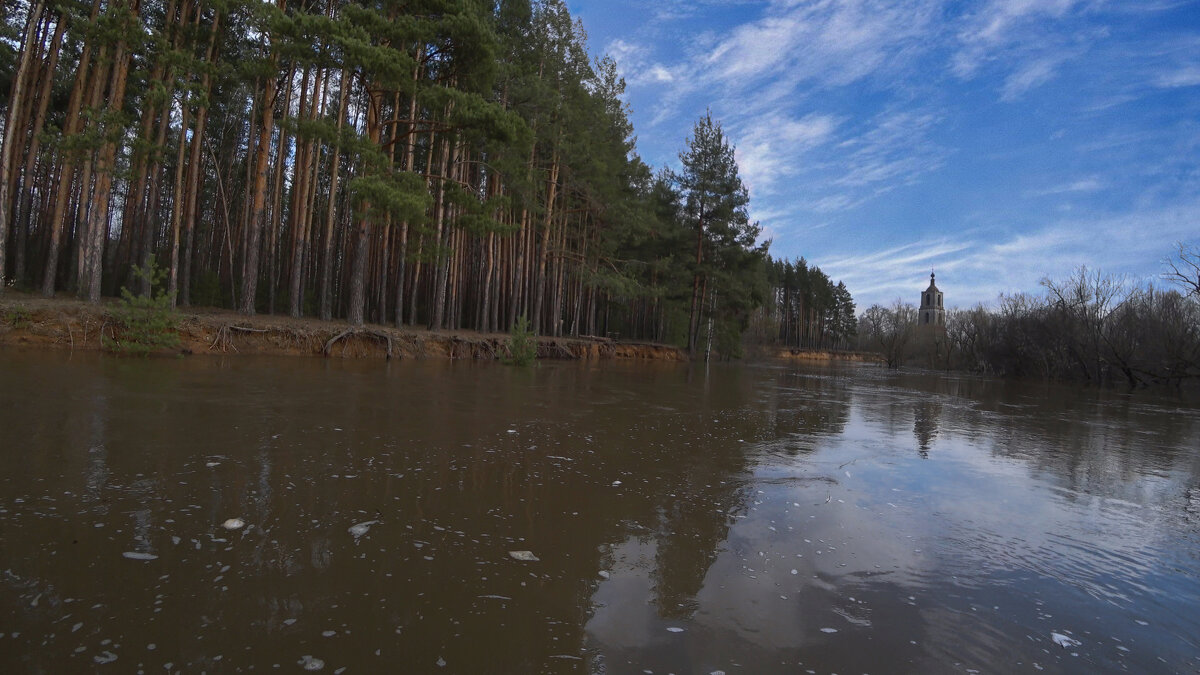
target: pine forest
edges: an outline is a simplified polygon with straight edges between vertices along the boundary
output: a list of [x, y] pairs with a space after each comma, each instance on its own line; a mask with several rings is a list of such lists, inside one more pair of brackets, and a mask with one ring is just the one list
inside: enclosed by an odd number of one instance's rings
[[678, 344], [696, 352], [706, 342], [729, 355], [755, 318], [770, 325], [768, 338], [792, 345], [843, 345], [854, 325], [850, 293], [804, 262], [770, 261], [728, 136], [709, 112], [698, 112], [692, 137], [679, 140], [679, 168], [651, 168], [638, 157], [617, 64], [610, 58], [590, 59], [584, 30], [560, 0], [311, 0], [25, 0], [5, 4], [0, 20], [0, 85], [7, 93], [0, 172], [0, 277], [7, 286], [98, 301], [128, 288], [147, 295], [150, 266], [163, 270], [167, 295], [177, 304], [436, 329], [508, 331], [522, 315], [541, 335], [608, 335]]

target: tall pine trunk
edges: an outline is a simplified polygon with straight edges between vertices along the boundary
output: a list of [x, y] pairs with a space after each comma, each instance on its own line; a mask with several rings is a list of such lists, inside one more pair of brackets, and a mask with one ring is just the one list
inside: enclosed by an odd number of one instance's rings
[[255, 315], [256, 307], [260, 252], [265, 216], [265, 200], [270, 146], [274, 128], [274, 103], [276, 96], [276, 81], [274, 75], [268, 76], [263, 90], [261, 110], [262, 117], [255, 152], [255, 166], [245, 249], [243, 260], [243, 265], [240, 312], [247, 315]]
[[[321, 277], [319, 293], [320, 299], [320, 317], [324, 320], [330, 320], [332, 316], [332, 291], [331, 287], [333, 260], [333, 244], [334, 226], [336, 217], [340, 161], [341, 157], [340, 142], [335, 142], [333, 149], [332, 166], [330, 172], [330, 186], [321, 265]], [[350, 81], [348, 71], [343, 67], [340, 80], [341, 88], [337, 122], [337, 138], [340, 140], [349, 99]]]
[[[347, 312], [347, 321], [352, 325], [361, 326], [364, 322], [366, 272], [367, 272], [371, 225], [371, 204], [362, 204], [354, 235], [354, 248], [350, 284], [350, 293]], [[366, 126], [370, 143], [375, 146], [379, 144], [381, 136], [381, 116], [379, 95], [367, 85], [367, 113]]]
[[47, 160], [39, 155], [41, 134], [45, 122], [51, 96], [55, 72], [61, 50], [61, 44], [66, 25], [65, 19], [59, 17], [49, 48], [49, 54], [42, 66], [41, 87], [37, 99], [37, 108], [30, 131], [30, 140], [24, 167], [22, 171], [23, 179], [17, 201], [17, 208], [15, 222], [15, 254], [13, 279], [18, 283], [23, 284], [26, 276], [28, 237], [29, 231], [33, 224], [32, 210], [33, 212], [35, 175], [38, 159]]
[[37, 28], [41, 20], [45, 4], [44, 0], [40, 0], [30, 9], [22, 52], [9, 101], [8, 116], [4, 131], [3, 144], [0, 148], [0, 295], [7, 288], [6, 268], [6, 254], [9, 222], [11, 217], [9, 185], [11, 167], [16, 156], [15, 140], [18, 126], [16, 113], [24, 106], [29, 93], [30, 74], [34, 67], [35, 48], [38, 32]]

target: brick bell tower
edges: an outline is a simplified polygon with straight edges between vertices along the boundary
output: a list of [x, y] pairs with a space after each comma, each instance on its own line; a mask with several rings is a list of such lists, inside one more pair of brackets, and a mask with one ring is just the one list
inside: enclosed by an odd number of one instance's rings
[[935, 274], [931, 272], [929, 287], [922, 293], [918, 319], [919, 327], [930, 326], [936, 326], [945, 327], [945, 312], [943, 300], [943, 294], [937, 287], [935, 283]]

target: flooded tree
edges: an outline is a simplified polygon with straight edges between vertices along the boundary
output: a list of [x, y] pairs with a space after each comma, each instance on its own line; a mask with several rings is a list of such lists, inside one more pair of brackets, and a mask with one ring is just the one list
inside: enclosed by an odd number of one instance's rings
[[1200, 248], [1180, 242], [1177, 246], [1177, 252], [1175, 256], [1167, 259], [1165, 263], [1169, 270], [1164, 273], [1164, 278], [1184, 289], [1184, 294], [1190, 297], [1200, 297]]
[[867, 309], [859, 319], [857, 331], [860, 347], [881, 353], [889, 367], [894, 368], [902, 364], [907, 357], [910, 343], [916, 330], [917, 312], [916, 307], [897, 299], [889, 308], [876, 304]]
[[1002, 296], [996, 311], [979, 306], [969, 310], [950, 310], [947, 322], [948, 366], [1000, 375], [1027, 376], [1102, 384], [1123, 384], [1132, 388], [1153, 385], [1181, 386], [1200, 378], [1200, 298], [1189, 283], [1187, 249], [1183, 248], [1165, 277], [1179, 285], [1183, 291], [1159, 288], [1151, 284], [1134, 285], [1123, 278], [1081, 268], [1065, 279], [1043, 279], [1044, 295], [1017, 294]]

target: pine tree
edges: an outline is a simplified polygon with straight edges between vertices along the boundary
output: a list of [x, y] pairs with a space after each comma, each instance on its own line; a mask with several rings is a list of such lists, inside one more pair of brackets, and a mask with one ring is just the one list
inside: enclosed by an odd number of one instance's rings
[[711, 318], [714, 306], [710, 294], [736, 292], [738, 300], [749, 300], [746, 289], [734, 285], [752, 261], [742, 256], [758, 257], [765, 252], [765, 247], [756, 250], [755, 243], [761, 229], [757, 223], [750, 224], [747, 211], [750, 196], [739, 175], [734, 149], [729, 143], [719, 122], [714, 122], [710, 110], [695, 125], [685, 151], [679, 155], [683, 168], [677, 179], [684, 198], [684, 217], [695, 233], [695, 253], [687, 346], [690, 353], [695, 353], [706, 303]]

